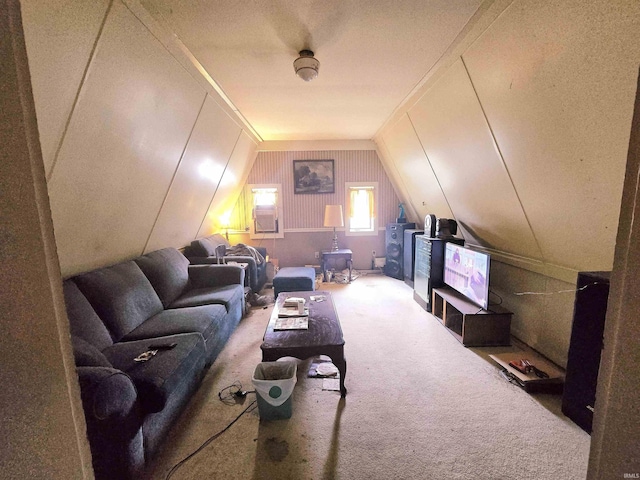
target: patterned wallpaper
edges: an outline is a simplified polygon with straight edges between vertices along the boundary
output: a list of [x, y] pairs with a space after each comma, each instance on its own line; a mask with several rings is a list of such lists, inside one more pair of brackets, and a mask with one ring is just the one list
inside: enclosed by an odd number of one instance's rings
[[[378, 215], [379, 227], [384, 228], [387, 223], [394, 222], [398, 214], [399, 199], [390, 181], [385, 172], [376, 152], [371, 150], [347, 151], [267, 151], [259, 153], [247, 180], [247, 184], [263, 184], [276, 183], [282, 185], [283, 224], [285, 233], [289, 230], [300, 230], [305, 231], [324, 229], [323, 224], [324, 207], [328, 204], [345, 204], [345, 182], [378, 182], [379, 194]], [[294, 194], [293, 160], [328, 160], [333, 158], [335, 169], [334, 173], [335, 189], [334, 194]], [[244, 203], [241, 199], [237, 204], [235, 214], [241, 216], [244, 209]]]

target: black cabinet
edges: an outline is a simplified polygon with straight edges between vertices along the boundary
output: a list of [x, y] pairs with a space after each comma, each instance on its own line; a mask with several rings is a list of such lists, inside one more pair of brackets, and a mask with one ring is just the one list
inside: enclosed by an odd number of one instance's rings
[[562, 412], [588, 433], [592, 431], [593, 413], [596, 401], [596, 389], [602, 348], [609, 287], [610, 272], [579, 272], [578, 277], [571, 337], [568, 355], [566, 374], [562, 403]]
[[445, 244], [448, 242], [453, 242], [460, 245], [464, 245], [464, 240], [452, 237], [447, 239], [441, 238], [430, 238], [426, 236], [415, 236], [415, 243], [414, 291], [414, 300], [430, 313], [432, 310], [432, 289], [443, 286], [443, 273]]
[[404, 243], [403, 247], [404, 253], [404, 264], [403, 268], [404, 278], [404, 282], [413, 288], [414, 282], [415, 251], [415, 236], [424, 235], [424, 230], [408, 229], [404, 231]]

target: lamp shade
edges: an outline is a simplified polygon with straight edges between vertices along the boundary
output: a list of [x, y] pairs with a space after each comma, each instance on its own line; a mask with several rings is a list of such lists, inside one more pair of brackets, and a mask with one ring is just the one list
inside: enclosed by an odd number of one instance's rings
[[325, 205], [324, 224], [325, 227], [340, 227], [344, 226], [344, 222], [343, 215], [342, 205]]

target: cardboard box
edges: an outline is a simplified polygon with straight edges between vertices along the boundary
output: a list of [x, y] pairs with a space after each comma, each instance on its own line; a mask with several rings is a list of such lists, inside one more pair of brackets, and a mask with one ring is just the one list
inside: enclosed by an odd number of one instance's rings
[[[562, 393], [564, 382], [564, 372], [545, 358], [532, 352], [521, 351], [494, 355], [489, 355], [503, 370], [504, 375], [508, 377], [512, 382], [517, 384], [523, 388], [527, 393]], [[522, 359], [526, 359], [538, 369], [548, 374], [549, 378], [540, 378], [534, 372], [528, 373], [523, 373], [508, 364], [513, 361], [517, 362]]]

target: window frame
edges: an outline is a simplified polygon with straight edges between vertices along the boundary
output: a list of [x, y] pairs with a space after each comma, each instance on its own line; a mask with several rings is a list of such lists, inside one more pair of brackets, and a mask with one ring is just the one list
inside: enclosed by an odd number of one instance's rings
[[[345, 182], [345, 210], [346, 208], [345, 217], [345, 236], [374, 236], [378, 235], [378, 231], [379, 225], [377, 211], [378, 213], [378, 201], [379, 203], [378, 194], [378, 182], [371, 181], [369, 182]], [[372, 230], [360, 230], [354, 231], [351, 229], [349, 213], [350, 211], [350, 200], [351, 198], [350, 191], [355, 188], [367, 187], [373, 189], [374, 211], [376, 214], [373, 218], [373, 226]]]
[[[282, 188], [281, 184], [248, 184], [245, 193], [246, 203], [249, 208], [247, 210], [247, 223], [249, 226], [249, 235], [250, 239], [265, 239], [284, 238], [284, 227], [282, 217], [283, 210], [282, 205]], [[254, 190], [258, 189], [276, 189], [276, 208], [277, 212], [276, 216], [277, 226], [277, 232], [273, 233], [256, 233], [253, 217], [254, 203]]]

